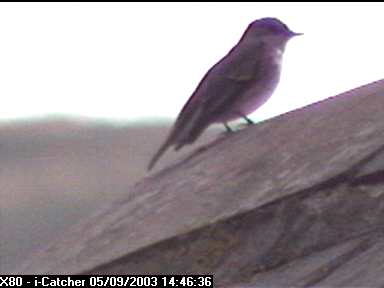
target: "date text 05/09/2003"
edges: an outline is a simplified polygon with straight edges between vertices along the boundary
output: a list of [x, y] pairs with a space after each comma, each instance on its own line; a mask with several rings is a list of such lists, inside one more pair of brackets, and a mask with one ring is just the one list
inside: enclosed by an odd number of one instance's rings
[[199, 287], [197, 288], [213, 287], [213, 275], [112, 275], [109, 276], [81, 275], [15, 275], [11, 276], [1, 275], [0, 278], [0, 287], [29, 287], [33, 288], [46, 287], [151, 287], [155, 288], [178, 287]]

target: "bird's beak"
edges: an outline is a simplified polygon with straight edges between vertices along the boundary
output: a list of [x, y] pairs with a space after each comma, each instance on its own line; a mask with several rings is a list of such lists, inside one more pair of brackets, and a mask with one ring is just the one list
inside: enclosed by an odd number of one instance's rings
[[292, 32], [292, 37], [304, 35], [304, 33], [298, 33]]

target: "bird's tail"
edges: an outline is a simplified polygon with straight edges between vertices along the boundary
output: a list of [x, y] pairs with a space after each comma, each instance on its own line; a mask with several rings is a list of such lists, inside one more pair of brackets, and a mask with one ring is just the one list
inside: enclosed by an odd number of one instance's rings
[[[151, 170], [156, 163], [159, 159], [162, 156], [172, 143], [172, 137], [168, 137], [167, 139], [156, 153], [152, 158], [147, 168], [148, 171]], [[171, 134], [170, 136], [172, 136]]]
[[169, 147], [174, 144], [175, 146], [175, 150], [179, 150], [183, 146], [187, 144], [192, 143], [204, 130], [208, 125], [208, 123], [205, 123], [201, 120], [205, 120], [201, 117], [202, 111], [200, 107], [189, 117], [183, 117], [178, 119], [167, 139], [153, 157], [150, 162], [148, 166], [148, 171], [153, 168], [154, 165]]

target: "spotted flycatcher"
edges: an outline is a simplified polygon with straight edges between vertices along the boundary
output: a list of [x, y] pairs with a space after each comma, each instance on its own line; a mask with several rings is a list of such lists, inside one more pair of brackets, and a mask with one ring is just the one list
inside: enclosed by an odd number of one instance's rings
[[237, 44], [230, 50], [228, 54], [212, 67], [205, 75], [181, 111], [168, 137], [149, 163], [148, 170], [152, 168], [163, 153], [172, 145], [177, 149], [196, 140], [211, 123], [223, 123], [228, 131], [232, 131], [227, 122], [243, 117], [249, 125], [253, 123], [247, 116], [266, 102], [272, 94], [278, 84], [280, 76], [282, 55], [289, 39], [300, 34], [292, 32], [286, 25], [276, 18], [262, 18], [251, 23], [246, 30]]

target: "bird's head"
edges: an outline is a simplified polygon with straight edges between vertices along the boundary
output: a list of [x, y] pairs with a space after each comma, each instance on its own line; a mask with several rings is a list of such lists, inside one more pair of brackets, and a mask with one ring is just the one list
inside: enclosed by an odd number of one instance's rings
[[279, 44], [284, 44], [290, 39], [295, 36], [303, 35], [300, 33], [296, 33], [290, 30], [287, 25], [283, 23], [283, 22], [276, 18], [261, 18], [250, 23], [245, 33], [244, 34], [243, 38], [251, 40], [258, 40], [256, 41], [262, 40], [268, 42]]

